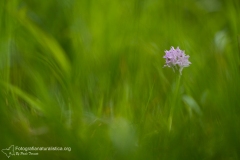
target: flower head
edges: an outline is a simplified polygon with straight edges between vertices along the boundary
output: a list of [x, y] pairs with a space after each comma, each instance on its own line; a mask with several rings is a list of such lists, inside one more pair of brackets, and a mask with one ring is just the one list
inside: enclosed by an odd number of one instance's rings
[[172, 70], [177, 69], [179, 69], [180, 74], [180, 76], [184, 67], [188, 67], [191, 63], [192, 62], [189, 62], [188, 58], [190, 57], [189, 55], [185, 55], [184, 51], [180, 50], [178, 46], [175, 50], [174, 47], [170, 47], [172, 48], [168, 51], [165, 51], [165, 55], [166, 56], [162, 57], [166, 59], [166, 65], [165, 63], [164, 67], [170, 67], [174, 69]]

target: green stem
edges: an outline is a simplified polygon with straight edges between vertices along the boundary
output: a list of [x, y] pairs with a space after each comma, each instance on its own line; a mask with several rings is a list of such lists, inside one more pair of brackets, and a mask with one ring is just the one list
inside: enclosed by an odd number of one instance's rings
[[169, 120], [169, 131], [171, 131], [172, 125], [172, 121], [174, 110], [178, 102], [179, 98], [179, 92], [181, 77], [181, 75], [177, 75], [176, 80], [175, 87], [175, 91], [174, 89], [173, 94], [172, 101], [170, 103], [170, 107], [171, 107], [170, 111]]

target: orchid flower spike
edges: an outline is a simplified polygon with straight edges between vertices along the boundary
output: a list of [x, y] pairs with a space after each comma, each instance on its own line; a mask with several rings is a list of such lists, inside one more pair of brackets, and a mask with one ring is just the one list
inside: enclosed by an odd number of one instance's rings
[[189, 55], [185, 55], [185, 51], [180, 50], [178, 46], [175, 50], [174, 47], [170, 47], [172, 48], [168, 51], [165, 51], [165, 56], [162, 58], [165, 58], [166, 62], [167, 63], [163, 66], [166, 67], [170, 67], [174, 69], [172, 70], [179, 70], [181, 76], [182, 72], [182, 71], [184, 67], [187, 67], [192, 63], [188, 61], [190, 60], [188, 60], [190, 56]]

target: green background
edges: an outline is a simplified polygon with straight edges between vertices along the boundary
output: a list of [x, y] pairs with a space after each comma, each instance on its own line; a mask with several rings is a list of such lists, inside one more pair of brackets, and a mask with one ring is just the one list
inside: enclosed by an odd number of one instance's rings
[[[0, 7], [0, 149], [5, 149], [12, 145], [24, 147], [71, 147], [71, 151], [39, 151], [39, 156], [10, 156], [11, 159], [101, 159], [107, 160], [128, 159], [151, 159], [172, 160], [181, 159], [208, 160], [212, 159], [221, 160], [234, 160], [240, 159], [240, 99], [239, 95], [240, 89], [240, 2], [236, 0], [109, 0], [23, 0], [0, 0]], [[171, 46], [178, 47], [190, 56], [189, 60], [192, 64], [183, 70], [181, 81], [177, 83], [178, 72], [173, 72], [172, 68], [163, 68], [165, 62], [163, 58], [165, 50], [169, 50]], [[1, 151], [0, 159], [8, 159]]]

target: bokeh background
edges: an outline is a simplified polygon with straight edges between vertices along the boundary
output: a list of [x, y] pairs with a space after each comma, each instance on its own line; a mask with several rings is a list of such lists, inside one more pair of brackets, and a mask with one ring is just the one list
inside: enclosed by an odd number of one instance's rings
[[[110, 160], [135, 159], [144, 160], [149, 159], [174, 160], [178, 159], [211, 160], [235, 160], [240, 159], [240, 56], [240, 1], [236, 0], [99, 0], [54, 0], [50, 1], [28, 0], [0, 0], [0, 7], [0, 149], [8, 148], [12, 145], [26, 147], [71, 147], [71, 152], [57, 151], [39, 151], [39, 156], [11, 156], [10, 158], [23, 160], [40, 159], [97, 159]], [[169, 68], [162, 68], [165, 62], [163, 58], [165, 50], [169, 50], [171, 46], [180, 47], [190, 58], [191, 66], [183, 69], [178, 93], [175, 95], [177, 85], [176, 80], [178, 73]], [[6, 155], [1, 152], [0, 159], [7, 159]]]

